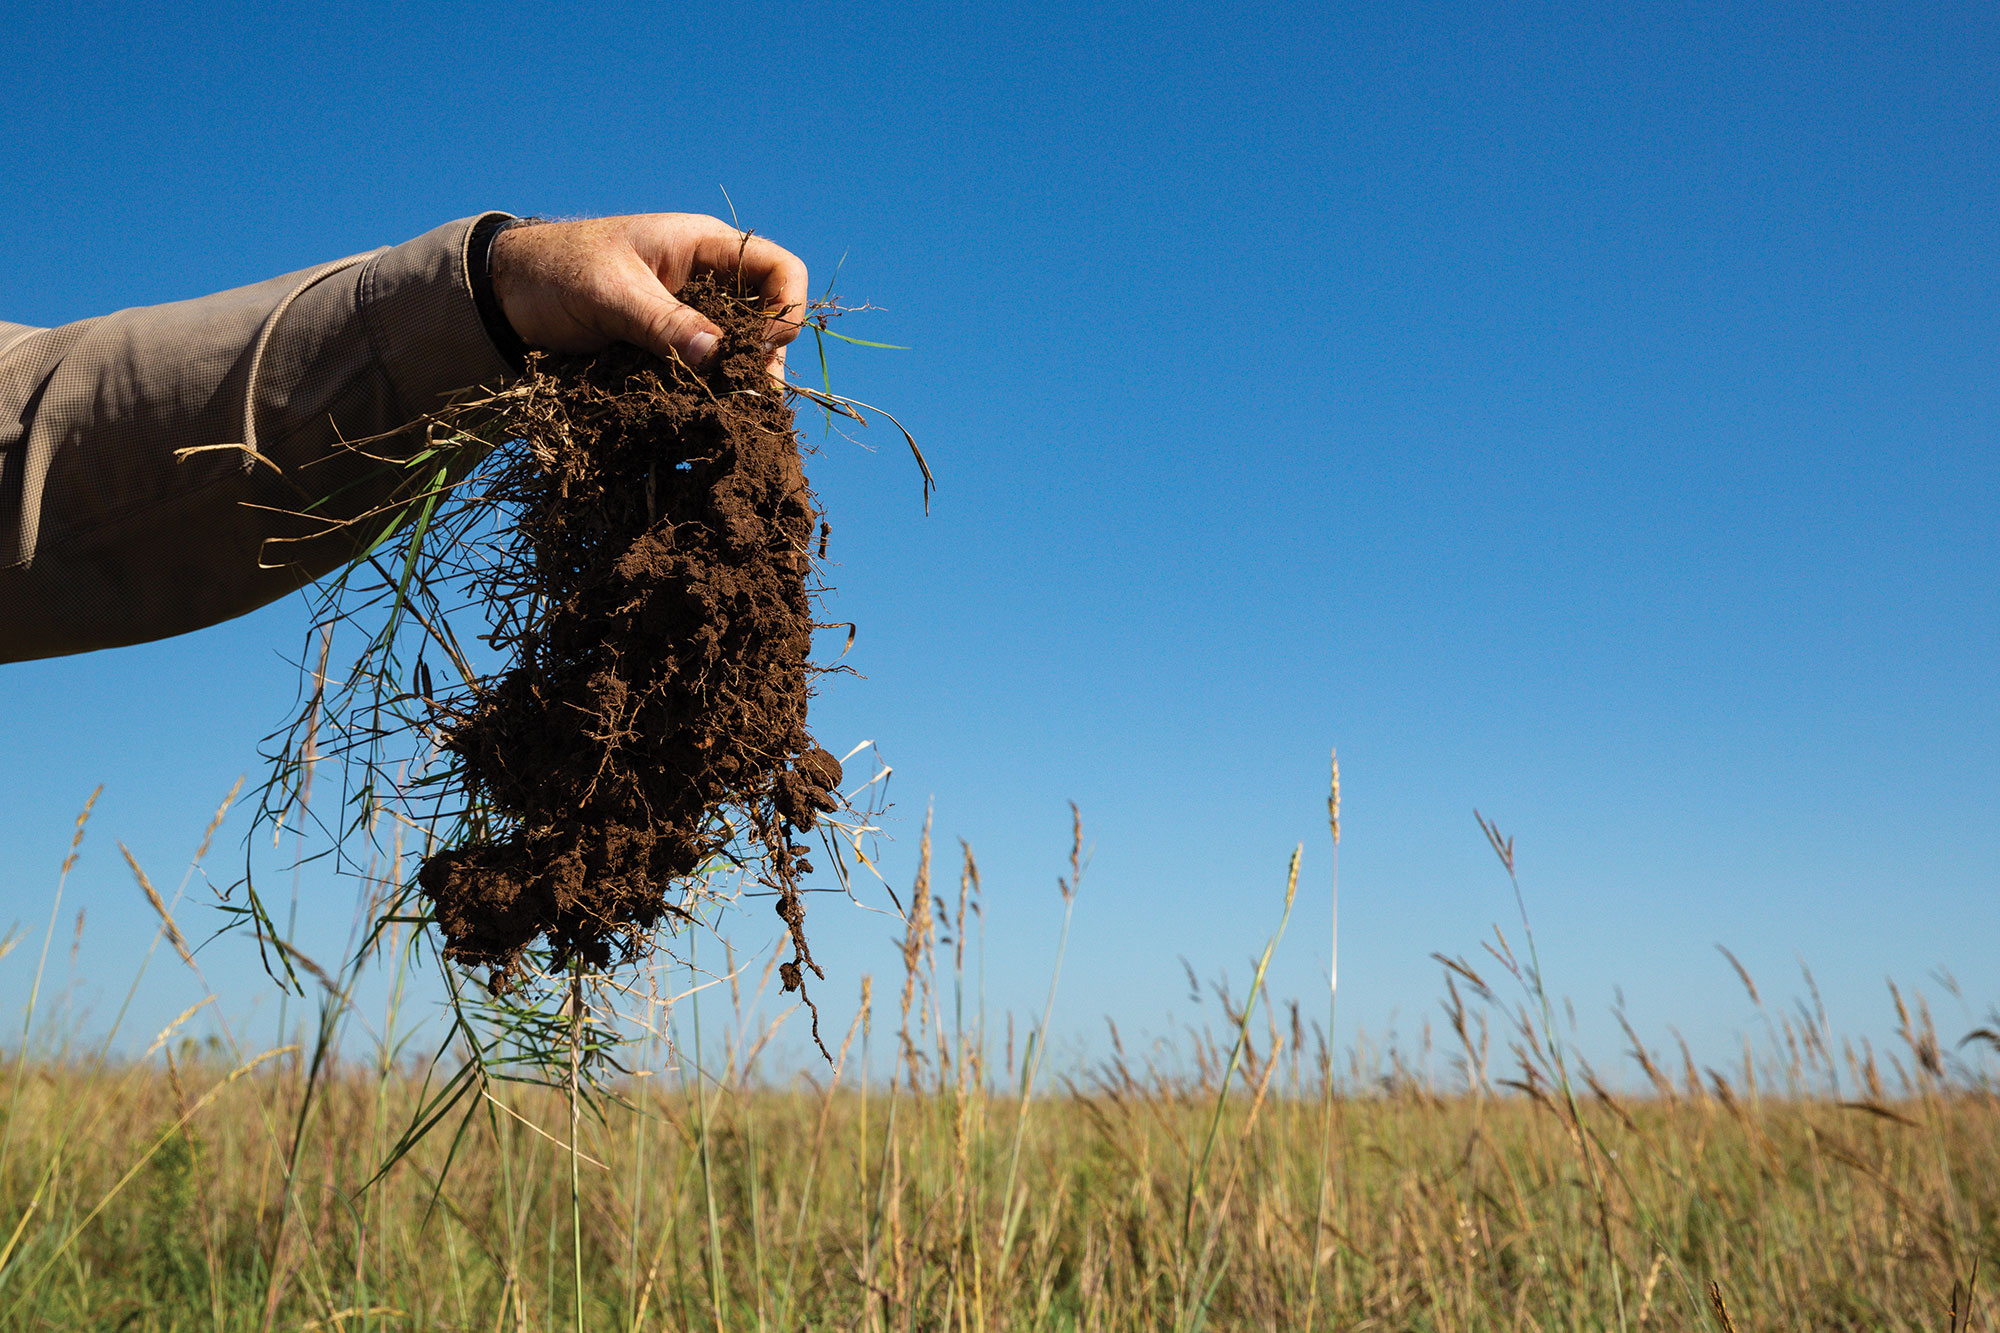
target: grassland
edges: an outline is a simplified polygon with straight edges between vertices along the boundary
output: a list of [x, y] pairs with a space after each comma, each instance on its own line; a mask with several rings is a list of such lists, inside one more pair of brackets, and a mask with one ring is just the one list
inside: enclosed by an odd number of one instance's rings
[[1445, 1049], [1428, 1061], [1328, 1049], [1318, 1020], [1249, 984], [1239, 998], [1211, 988], [1209, 1028], [1129, 1056], [1115, 1031], [1102, 1063], [1057, 1069], [1036, 1053], [1036, 1023], [990, 1025], [967, 997], [964, 941], [977, 927], [977, 884], [969, 863], [954, 893], [919, 883], [900, 975], [869, 993], [831, 1068], [787, 1079], [764, 1069], [756, 964], [669, 1008], [656, 1000], [626, 1075], [592, 1098], [554, 1087], [495, 1084], [457, 1137], [454, 1116], [374, 1181], [426, 1094], [419, 1072], [326, 1037], [349, 1015], [331, 978], [295, 1045], [248, 1052], [167, 1032], [143, 1058], [109, 1058], [31, 1043], [0, 1068], [0, 1328], [81, 1330], [450, 1329], [587, 1330], [1468, 1329], [1950, 1329], [1995, 1327], [1990, 1282], [2000, 1253], [2000, 1098], [1982, 1038], [1941, 1040], [1920, 997], [1896, 995], [1898, 1050], [1838, 1041], [1813, 1007], [1769, 1011], [1765, 1046], [1725, 1072], [1634, 1045], [1626, 1095], [1562, 1044], [1532, 962], [1498, 941], [1480, 960], [1442, 959]]

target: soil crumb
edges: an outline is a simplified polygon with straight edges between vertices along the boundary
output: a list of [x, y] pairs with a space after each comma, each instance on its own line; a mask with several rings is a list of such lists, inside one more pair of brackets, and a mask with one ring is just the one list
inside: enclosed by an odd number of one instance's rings
[[557, 957], [599, 969], [644, 953], [688, 877], [717, 857], [753, 851], [754, 869], [790, 932], [794, 957], [780, 970], [787, 990], [803, 988], [803, 968], [823, 977], [807, 946], [798, 877], [812, 869], [798, 838], [839, 805], [840, 763], [810, 737], [813, 546], [821, 517], [803, 471], [791, 409], [766, 375], [762, 311], [730, 290], [733, 279], [698, 276], [679, 295], [725, 330], [717, 358], [701, 373], [621, 344], [591, 359], [537, 359], [522, 393], [509, 397], [502, 425], [513, 453], [490, 492], [512, 518], [492, 641], [513, 663], [440, 721], [445, 747], [462, 761], [464, 794], [489, 810], [488, 836], [433, 854], [418, 879], [454, 961], [490, 969], [490, 986], [504, 991], [520, 977], [525, 950], [544, 936]]

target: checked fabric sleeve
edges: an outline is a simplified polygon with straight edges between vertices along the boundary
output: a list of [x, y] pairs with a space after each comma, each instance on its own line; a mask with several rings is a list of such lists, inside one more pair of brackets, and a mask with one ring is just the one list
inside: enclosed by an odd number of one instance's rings
[[0, 661], [30, 660], [164, 638], [248, 612], [342, 566], [381, 525], [337, 523], [378, 509], [402, 478], [401, 472], [344, 445], [372, 438], [366, 453], [390, 456], [422, 445], [425, 417], [468, 390], [502, 384], [517, 372], [481, 313], [486, 244], [505, 214], [486, 214], [447, 224], [408, 242], [200, 299], [122, 311], [46, 330], [0, 323]]

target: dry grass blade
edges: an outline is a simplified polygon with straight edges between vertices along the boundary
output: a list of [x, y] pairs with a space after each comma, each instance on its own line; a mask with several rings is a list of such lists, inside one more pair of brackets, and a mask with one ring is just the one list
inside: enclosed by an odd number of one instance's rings
[[275, 938], [270, 942], [288, 961], [295, 963], [315, 979], [329, 995], [338, 996], [342, 989], [328, 972], [303, 952], [287, 941]]
[[892, 422], [902, 435], [919, 469], [922, 477], [924, 511], [928, 514], [929, 503], [936, 486], [935, 478], [925, 456], [910, 431], [896, 418], [885, 410], [853, 399], [812, 389], [806, 386], [792, 385], [793, 391], [819, 405], [863, 424], [866, 420], [855, 409], [876, 412]]
[[349, 1321], [360, 1321], [364, 1323], [379, 1318], [402, 1320], [408, 1317], [403, 1310], [390, 1306], [370, 1306], [366, 1307], [352, 1307], [328, 1313], [324, 1318], [306, 1320], [300, 1327], [300, 1333], [316, 1333], [322, 1329], [344, 1330]]
[[1919, 1122], [1889, 1107], [1876, 1102], [1847, 1100], [1835, 1103], [1842, 1108], [1863, 1112], [1911, 1128], [1922, 1128]]
[[1949, 1296], [1948, 1317], [1948, 1333], [1965, 1333], [1969, 1330], [1973, 1307], [1973, 1292], [1976, 1287], [1978, 1272], [1978, 1260], [1974, 1262], [1970, 1284], [1954, 1280]]
[[190, 969], [199, 970], [183, 935], [164, 901], [130, 850], [120, 841], [119, 848], [149, 902], [159, 916], [166, 936], [182, 960]]
[[1736, 956], [1725, 946], [1719, 942], [1714, 946], [1730, 964], [1735, 971], [1753, 1004], [1762, 1005], [1758, 990], [1747, 969]]
[[245, 776], [239, 776], [221, 802], [204, 830], [191, 864], [197, 865], [206, 857], [214, 836], [221, 826], [246, 780]]
[[61, 875], [66, 876], [75, 865], [88, 821], [96, 801], [105, 789], [100, 783], [91, 793], [76, 819], [71, 844], [61, 867]]
[[1496, 826], [1485, 819], [1481, 813], [1475, 809], [1475, 819], [1488, 840], [1491, 847], [1510, 875], [1515, 873], [1513, 841], [1511, 837], [1503, 838]]
[[267, 467], [280, 476], [284, 475], [282, 468], [267, 456], [249, 445], [240, 443], [221, 443], [175, 449], [173, 455], [177, 462], [199, 454], [215, 451], [232, 451], [241, 453], [251, 460]]
[[150, 1058], [168, 1043], [176, 1032], [190, 1019], [203, 1008], [215, 1001], [215, 996], [209, 995], [190, 1006], [159, 1032], [143, 1053], [142, 1059]]
[[1992, 1048], [1996, 1053], [2000, 1053], [2000, 1030], [1982, 1027], [1971, 1030], [1957, 1045], [1961, 1048], [1975, 1042], [1980, 1042]]
[[1708, 1291], [1712, 1310], [1725, 1333], [1736, 1333], [1736, 1326], [1729, 1311], [1718, 1282], [1710, 1281]]

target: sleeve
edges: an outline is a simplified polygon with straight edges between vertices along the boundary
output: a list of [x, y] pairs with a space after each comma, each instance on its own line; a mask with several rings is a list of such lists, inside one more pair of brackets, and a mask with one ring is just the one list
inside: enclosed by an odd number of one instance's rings
[[[347, 563], [380, 525], [334, 523], [373, 512], [389, 499], [407, 471], [369, 457], [408, 452], [425, 442], [423, 419], [471, 388], [499, 385], [516, 373], [490, 337], [474, 294], [474, 234], [490, 240], [495, 214], [449, 223], [406, 243], [201, 299], [123, 311], [45, 331], [0, 323], [0, 661], [26, 660], [152, 640], [194, 630], [255, 609]], [[365, 454], [343, 444], [373, 438]]]

